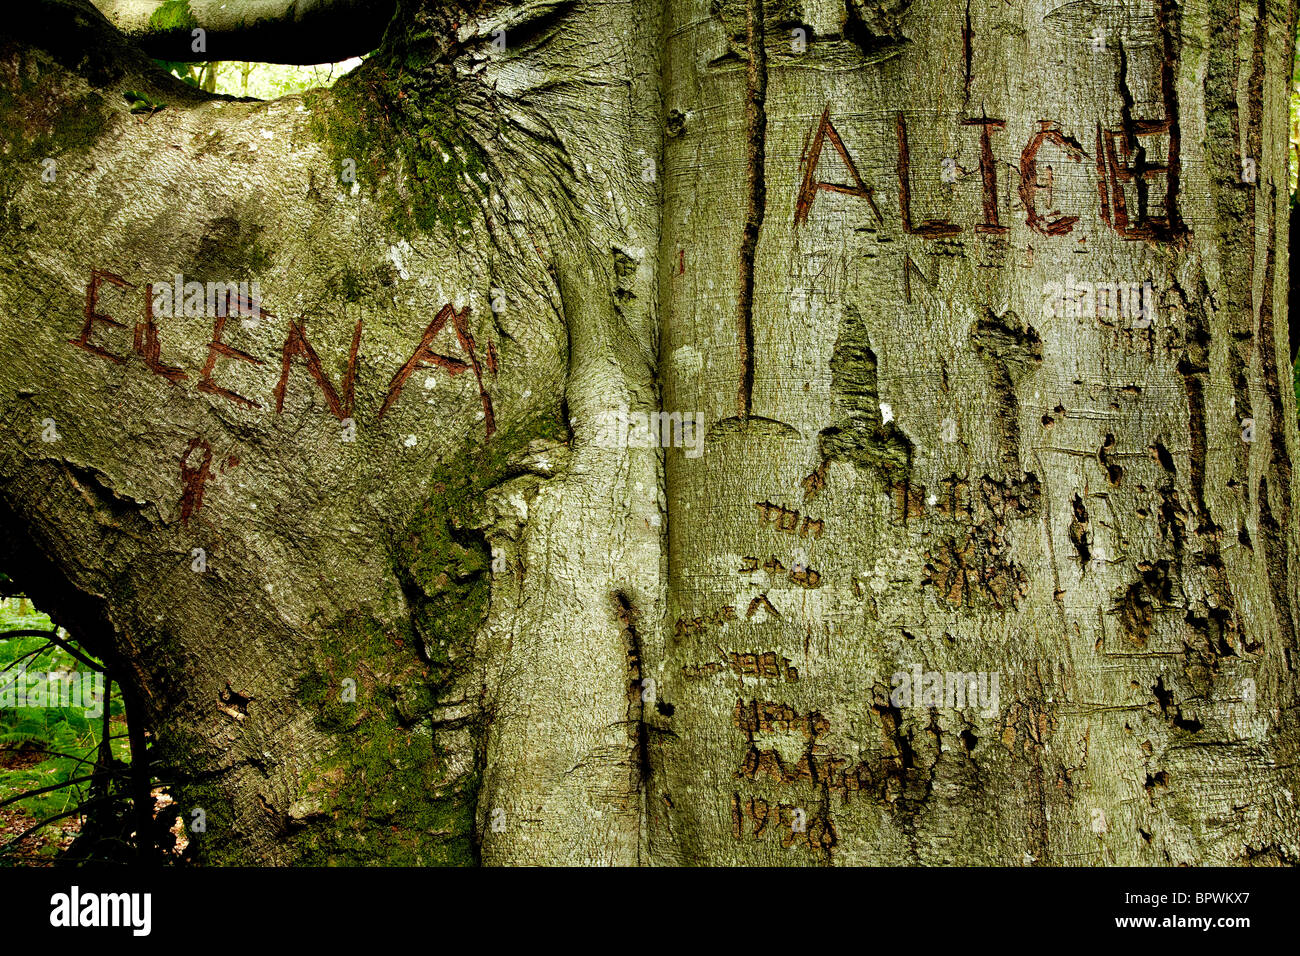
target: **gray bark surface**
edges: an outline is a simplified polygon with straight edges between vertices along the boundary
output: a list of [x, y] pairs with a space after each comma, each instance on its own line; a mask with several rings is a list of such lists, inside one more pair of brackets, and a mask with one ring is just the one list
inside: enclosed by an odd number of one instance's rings
[[[1295, 4], [1157, 0], [1005, 4], [998, 0], [546, 2], [486, 7], [401, 2], [379, 52], [330, 90], [263, 103], [205, 95], [170, 81], [81, 0], [47, 0], [42, 23], [0, 34], [0, 568], [121, 673], [140, 697], [178, 803], [208, 815], [196, 847], [207, 862], [850, 864], [1277, 864], [1297, 861], [1295, 409], [1286, 343], [1287, 115]], [[180, 274], [201, 281], [258, 281], [264, 315], [148, 319], [146, 286]], [[702, 415], [704, 454], [607, 441], [618, 408]], [[1050, 284], [1151, 283], [1153, 317], [1046, 309]], [[991, 705], [891, 701], [899, 672], [997, 675]]]

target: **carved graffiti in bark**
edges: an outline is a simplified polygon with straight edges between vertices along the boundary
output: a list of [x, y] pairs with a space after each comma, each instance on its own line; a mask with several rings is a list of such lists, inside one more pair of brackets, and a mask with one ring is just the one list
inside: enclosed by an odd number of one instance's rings
[[[467, 322], [468, 306], [458, 310], [446, 303], [429, 324], [415, 353], [393, 378], [375, 420], [380, 421], [398, 399], [408, 377], [416, 368], [438, 366], [453, 376], [472, 369], [477, 380], [487, 438], [496, 431], [492, 400], [486, 389], [476, 344]], [[290, 319], [282, 349], [281, 373], [273, 392], [277, 414], [282, 414], [294, 359], [300, 359], [319, 388], [331, 413], [343, 421], [352, 413], [357, 359], [363, 326], [361, 319], [356, 322], [340, 394], [326, 374], [319, 356], [306, 336], [306, 319]], [[275, 319], [275, 315], [253, 302], [229, 295], [216, 315], [206, 360], [197, 383], [198, 389], [252, 409], [262, 409], [262, 404], [215, 382], [219, 358], [235, 359], [259, 367], [267, 362], [225, 341], [228, 320], [235, 314], [257, 319]], [[127, 356], [115, 353], [92, 338], [101, 326], [125, 329], [127, 324], [99, 310], [100, 287], [105, 283], [124, 289], [137, 288], [122, 277], [106, 270], [92, 270], [86, 289], [84, 323], [78, 336], [67, 341], [75, 346], [117, 364], [126, 364]], [[162, 362], [159, 331], [153, 308], [153, 286], [146, 285], [145, 320], [135, 325], [133, 347], [148, 369], [176, 384], [188, 377], [183, 369]], [[433, 342], [449, 321], [466, 360], [434, 351]], [[486, 362], [489, 374], [495, 375], [497, 363], [495, 348], [490, 342]]]

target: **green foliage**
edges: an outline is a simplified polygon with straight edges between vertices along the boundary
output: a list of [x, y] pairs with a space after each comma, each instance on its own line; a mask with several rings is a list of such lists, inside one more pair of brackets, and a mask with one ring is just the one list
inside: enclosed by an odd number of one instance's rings
[[269, 100], [329, 86], [362, 62], [362, 57], [339, 62], [305, 66], [272, 64], [236, 61], [191, 62], [154, 60], [158, 66], [191, 86], [226, 95]]
[[358, 183], [382, 199], [389, 227], [407, 237], [441, 231], [456, 237], [472, 222], [479, 209], [474, 194], [482, 192], [486, 168], [483, 154], [472, 136], [457, 84], [449, 80], [433, 86], [395, 66], [370, 64], [368, 69], [352, 74], [328, 93], [316, 90], [306, 96], [306, 104], [312, 112], [312, 129], [330, 154], [336, 173], [354, 165]]
[[166, 0], [150, 17], [149, 26], [156, 30], [191, 30], [199, 25], [189, 6], [188, 0]]
[[[434, 730], [435, 713], [470, 665], [474, 636], [488, 614], [490, 554], [482, 534], [472, 530], [488, 489], [515, 474], [517, 457], [534, 439], [561, 440], [568, 434], [558, 406], [499, 434], [473, 453], [437, 465], [429, 494], [389, 543], [390, 559], [412, 612], [411, 619], [391, 627], [365, 613], [350, 613], [331, 623], [312, 651], [313, 670], [296, 688], [297, 697], [316, 714], [317, 727], [335, 736], [336, 749], [307, 779], [308, 802], [315, 805], [317, 823], [294, 834], [298, 859], [311, 865], [364, 864], [379, 859], [390, 865], [468, 865], [474, 863], [474, 828], [480, 767], [458, 769], [440, 746]], [[476, 717], [463, 717], [462, 731], [479, 746], [483, 731]], [[343, 692], [351, 679], [355, 698]]]
[[188, 85], [197, 88], [201, 86], [202, 65], [175, 61], [156, 60], [155, 62], [164, 70], [171, 73], [179, 78]]
[[248, 96], [267, 100], [305, 92], [311, 89], [329, 87], [362, 62], [362, 58], [354, 58], [346, 61], [305, 66], [231, 62], [223, 63], [217, 78], [216, 91], [234, 96]]
[[164, 104], [153, 100], [145, 94], [132, 90], [123, 94], [129, 105], [129, 109], [131, 113], [155, 112], [164, 108]]
[[[42, 708], [7, 708], [0, 711], [0, 801], [85, 776], [92, 772], [102, 733], [102, 717], [88, 717], [84, 708], [55, 706]], [[23, 611], [8, 603], [0, 605], [0, 671], [25, 665], [29, 672], [69, 672], [81, 675], [89, 670], [60, 648], [54, 647], [41, 637], [2, 638], [5, 632], [22, 629], [52, 630], [51, 620], [41, 613]], [[73, 809], [87, 796], [89, 784], [78, 784], [20, 800], [6, 809], [18, 808], [26, 817], [42, 820]], [[129, 744], [124, 739], [112, 741], [114, 757], [124, 765], [129, 757]], [[116, 696], [109, 701], [110, 723], [119, 723], [124, 719], [122, 701]], [[0, 846], [18, 833], [0, 832]], [[52, 843], [42, 847], [42, 853], [51, 853], [57, 848]]]
[[[1294, 199], [1300, 174], [1300, 49], [1293, 54], [1293, 64], [1292, 85], [1290, 101], [1290, 123], [1289, 154], [1290, 190]], [[1297, 47], [1300, 48], [1300, 36], [1297, 36]]]

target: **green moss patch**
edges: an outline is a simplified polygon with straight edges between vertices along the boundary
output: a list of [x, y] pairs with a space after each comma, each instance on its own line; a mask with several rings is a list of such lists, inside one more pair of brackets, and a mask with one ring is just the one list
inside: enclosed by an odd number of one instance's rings
[[[435, 724], [436, 712], [471, 663], [474, 636], [487, 617], [490, 595], [490, 551], [482, 534], [474, 530], [486, 490], [511, 476], [516, 455], [536, 438], [559, 439], [566, 433], [558, 407], [512, 429], [500, 432], [478, 451], [435, 468], [428, 496], [389, 543], [390, 559], [412, 614], [398, 625], [386, 625], [366, 613], [352, 612], [333, 622], [312, 653], [312, 668], [296, 689], [299, 699], [316, 713], [317, 726], [336, 737], [338, 746], [309, 777], [305, 790], [312, 815], [292, 837], [298, 858], [307, 864], [468, 865], [476, 860], [475, 819], [480, 766], [467, 770], [451, 761], [438, 741], [456, 737], [462, 754], [467, 746], [479, 755], [483, 729], [479, 716], [465, 716], [458, 722]], [[348, 680], [355, 681], [355, 700], [347, 700]]]
[[471, 136], [458, 85], [448, 78], [429, 88], [427, 77], [419, 79], [400, 65], [371, 61], [342, 79], [330, 91], [313, 91], [306, 96], [313, 132], [325, 146], [341, 188], [351, 190], [351, 184], [342, 177], [355, 166], [356, 181], [381, 201], [390, 227], [407, 238], [440, 230], [455, 235], [469, 225], [479, 210], [477, 194], [483, 193], [486, 168], [483, 153]]
[[47, 157], [56, 157], [70, 150], [92, 146], [104, 131], [111, 114], [102, 95], [91, 90], [75, 96], [60, 88], [52, 78], [31, 79], [20, 67], [21, 81], [17, 89], [0, 85], [0, 164], [38, 162]]
[[188, 0], [166, 0], [150, 17], [149, 25], [151, 29], [157, 31], [180, 30], [191, 30], [199, 26], [198, 20], [191, 11]]

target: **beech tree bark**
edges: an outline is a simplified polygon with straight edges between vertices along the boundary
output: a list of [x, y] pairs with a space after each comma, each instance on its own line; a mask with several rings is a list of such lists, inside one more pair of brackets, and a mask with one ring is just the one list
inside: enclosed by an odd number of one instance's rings
[[[1298, 860], [1296, 416], [1287, 342], [1287, 101], [1297, 5], [1281, 1], [697, 0], [484, 4], [399, 0], [391, 19], [361, 3], [314, 4], [323, 49], [347, 49], [358, 16], [383, 19], [380, 49], [331, 89], [264, 103], [203, 94], [171, 80], [85, 0], [46, 0], [0, 35], [0, 567], [111, 666], [145, 712], [155, 758], [206, 863], [1099, 864], [1294, 863]], [[610, 440], [610, 415], [699, 414], [704, 454], [668, 441]], [[207, 57], [240, 60], [237, 19], [208, 36]], [[231, 308], [185, 315], [190, 281]]]

